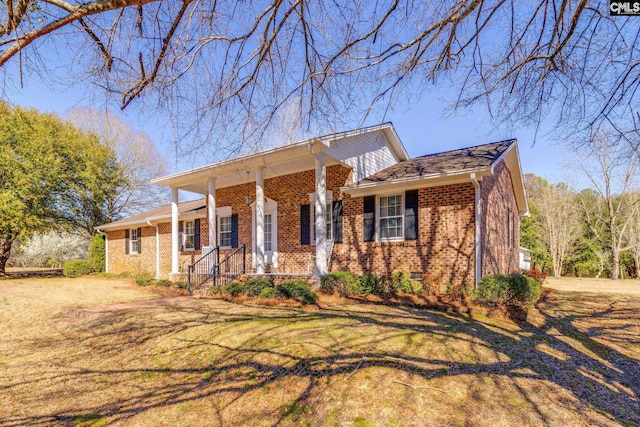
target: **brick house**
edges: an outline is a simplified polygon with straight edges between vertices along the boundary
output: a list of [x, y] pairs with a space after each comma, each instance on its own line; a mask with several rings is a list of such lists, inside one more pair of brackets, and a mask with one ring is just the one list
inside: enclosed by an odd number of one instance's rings
[[[250, 273], [323, 275], [329, 271], [346, 270], [359, 274], [367, 272], [386, 274], [399, 270], [424, 278], [435, 285], [474, 283], [483, 275], [518, 272], [519, 220], [528, 211], [516, 141], [509, 140], [410, 159], [391, 124], [384, 124], [348, 132], [324, 136], [156, 179], [154, 183], [172, 188], [172, 204], [98, 227], [107, 237], [107, 272], [146, 271], [160, 277], [178, 278], [198, 259], [211, 257], [211, 267], [221, 268], [220, 261], [243, 248], [243, 267]], [[178, 203], [180, 190], [203, 194], [203, 199]]]

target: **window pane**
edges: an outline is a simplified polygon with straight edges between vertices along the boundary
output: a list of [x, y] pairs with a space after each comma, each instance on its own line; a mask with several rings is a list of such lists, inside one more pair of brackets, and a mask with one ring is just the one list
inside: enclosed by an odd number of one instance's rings
[[403, 238], [403, 223], [402, 200], [402, 195], [379, 197], [379, 210], [380, 214], [379, 227], [379, 238], [383, 240], [388, 239]]
[[272, 251], [272, 214], [268, 214], [264, 216], [264, 239], [265, 237], [264, 247], [265, 251]]
[[195, 236], [194, 238], [195, 230], [195, 225], [194, 221], [188, 221], [184, 223], [185, 230], [184, 228], [184, 234], [185, 238], [184, 247], [186, 249], [195, 249]]
[[[332, 226], [333, 228], [332, 219], [332, 203], [326, 203], [326, 210], [325, 217], [327, 225], [326, 228], [326, 239], [331, 241], [332, 237]], [[315, 245], [316, 237], [316, 222], [315, 205], [311, 204], [311, 218], [312, 222], [311, 233], [311, 240]]]
[[220, 227], [219, 234], [219, 245], [223, 247], [231, 247], [232, 229], [231, 217], [220, 217], [219, 222]]

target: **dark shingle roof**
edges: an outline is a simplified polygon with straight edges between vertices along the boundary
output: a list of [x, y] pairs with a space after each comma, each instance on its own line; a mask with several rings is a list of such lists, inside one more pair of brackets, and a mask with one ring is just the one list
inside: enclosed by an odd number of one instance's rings
[[[103, 225], [97, 228], [107, 227], [110, 228], [115, 228], [119, 225], [125, 226], [132, 223], [145, 222], [147, 219], [152, 218], [167, 216], [171, 215], [171, 205], [167, 205], [162, 207], [157, 208], [138, 214], [128, 217]], [[206, 207], [206, 199], [202, 198], [197, 200], [179, 203], [178, 207], [180, 215], [191, 211], [195, 211]]]
[[423, 176], [459, 173], [490, 167], [516, 140], [511, 139], [503, 141], [423, 156], [403, 161], [361, 180], [359, 184], [393, 181], [391, 180], [417, 178]]

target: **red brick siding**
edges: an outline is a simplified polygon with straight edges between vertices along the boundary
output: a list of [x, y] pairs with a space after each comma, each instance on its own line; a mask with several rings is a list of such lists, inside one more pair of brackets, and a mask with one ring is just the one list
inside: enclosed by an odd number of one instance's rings
[[[493, 176], [483, 178], [480, 183], [482, 211], [481, 239], [482, 243], [482, 275], [507, 274], [518, 271], [518, 256], [520, 236], [519, 231], [520, 219], [516, 202], [510, 173], [503, 160], [495, 167]], [[513, 241], [511, 246], [508, 245], [507, 218], [509, 208], [512, 213]]]
[[156, 265], [156, 250], [155, 227], [141, 227], [141, 250], [139, 254], [125, 254], [125, 230], [120, 230], [110, 231], [107, 233], [108, 243], [108, 268], [109, 272], [116, 273], [128, 272], [135, 273], [143, 272], [155, 275]]
[[[343, 199], [343, 243], [334, 244], [331, 270], [347, 270], [357, 273], [374, 272], [385, 275], [399, 270], [424, 274], [433, 285], [473, 283], [475, 263], [474, 244], [475, 229], [474, 186], [470, 183], [420, 189], [418, 204], [418, 240], [399, 242], [363, 242], [363, 198], [344, 195], [338, 189], [351, 181], [351, 170], [340, 165], [327, 167], [327, 189], [332, 190], [334, 200]], [[517, 267], [517, 251], [519, 239], [518, 216], [508, 171], [502, 162], [496, 168], [496, 176], [484, 178], [481, 182], [483, 213], [483, 274], [514, 271]], [[306, 272], [310, 253], [315, 255], [315, 245], [300, 245], [300, 205], [309, 204], [309, 194], [315, 191], [314, 170], [264, 180], [265, 196], [278, 202], [278, 266], [276, 272]], [[124, 231], [109, 232], [109, 264], [111, 272], [132, 271], [155, 272], [155, 227], [143, 227], [142, 254], [125, 256], [124, 251]], [[239, 233], [238, 238], [239, 244], [246, 244], [249, 269], [251, 260], [251, 207], [246, 205], [245, 198], [248, 193], [255, 201], [255, 182], [218, 189], [216, 195], [217, 207], [231, 206], [233, 213], [238, 214]], [[159, 225], [161, 273], [165, 278], [171, 269], [171, 226], [168, 222]], [[506, 211], [509, 205], [514, 213], [515, 246], [506, 248]], [[200, 251], [180, 254], [180, 265], [182, 271]], [[208, 245], [208, 225], [206, 219], [201, 219], [201, 245]], [[230, 252], [224, 250], [221, 257]]]
[[390, 274], [395, 271], [415, 272], [425, 276], [433, 285], [449, 284], [473, 283], [474, 271], [474, 207], [475, 193], [472, 184], [460, 184], [454, 185], [419, 189], [418, 199], [418, 239], [399, 242], [363, 242], [363, 197], [351, 198], [346, 194], [344, 202], [344, 243], [334, 245], [331, 270], [347, 270], [360, 274], [373, 271], [378, 274]]

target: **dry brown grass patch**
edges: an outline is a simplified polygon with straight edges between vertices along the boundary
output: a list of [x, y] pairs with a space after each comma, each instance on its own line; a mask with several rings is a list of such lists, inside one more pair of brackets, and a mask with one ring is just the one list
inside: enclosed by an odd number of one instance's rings
[[53, 320], [66, 306], [121, 303], [155, 295], [124, 282], [101, 280], [89, 283], [76, 279], [66, 282], [0, 282], [0, 427], [31, 425], [65, 425], [94, 420], [117, 426], [301, 426], [326, 426], [553, 425], [596, 426], [640, 423], [637, 398], [640, 392], [638, 299], [562, 293], [551, 294], [539, 311], [540, 323], [519, 323], [478, 313], [464, 315], [421, 308], [359, 303], [334, 297], [321, 301], [320, 308], [268, 307], [232, 303], [217, 299], [189, 299], [177, 304], [99, 314], [69, 325]]

